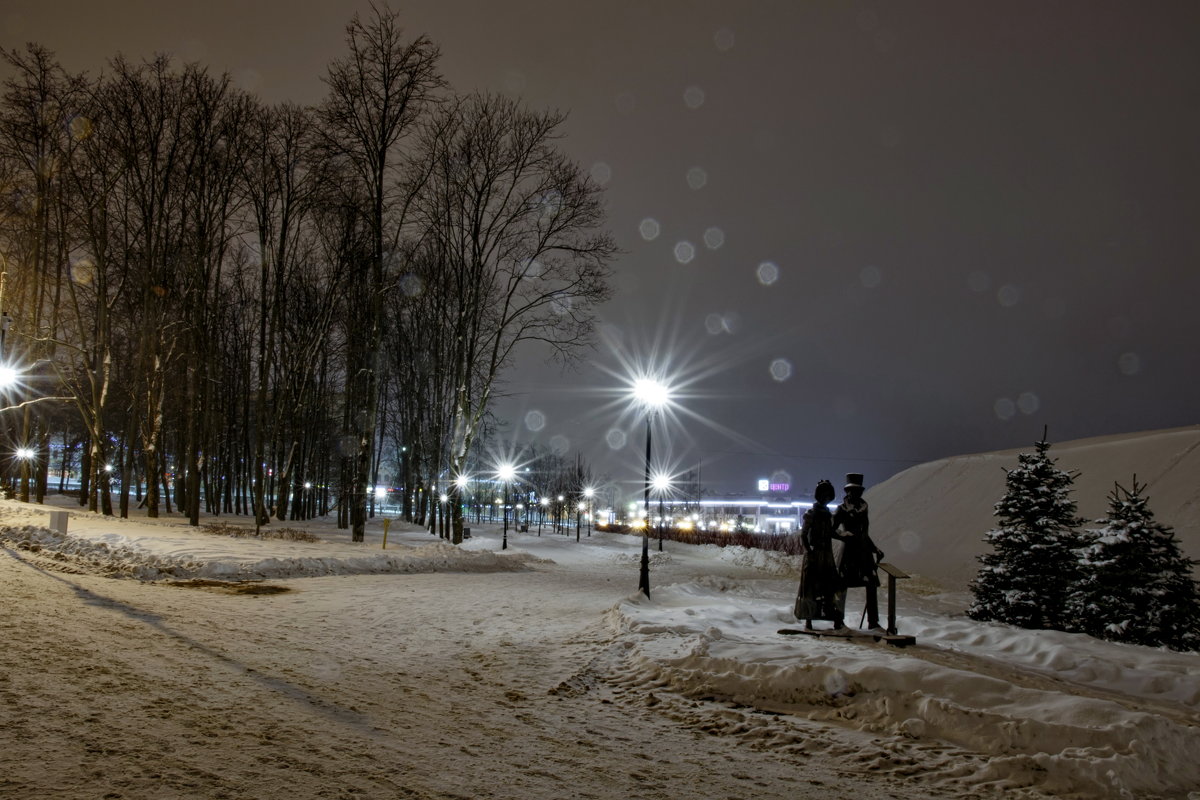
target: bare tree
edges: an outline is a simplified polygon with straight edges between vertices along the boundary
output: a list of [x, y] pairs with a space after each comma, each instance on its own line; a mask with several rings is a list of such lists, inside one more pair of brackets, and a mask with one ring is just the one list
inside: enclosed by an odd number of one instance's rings
[[[592, 343], [595, 307], [610, 296], [608, 264], [618, 251], [606, 230], [600, 188], [555, 146], [563, 114], [528, 112], [517, 101], [496, 96], [473, 94], [448, 103], [424, 132], [424, 157], [433, 167], [420, 197], [421, 220], [441, 261], [437, 287], [448, 299], [449, 348], [441, 365], [454, 392], [448, 445], [450, 473], [462, 471], [500, 376], [523, 342], [539, 342], [555, 357], [568, 362]], [[455, 516], [455, 541], [461, 541], [461, 516]]]
[[353, 541], [362, 541], [365, 533], [367, 488], [373, 451], [378, 401], [378, 356], [381, 344], [388, 255], [398, 250], [409, 203], [396, 172], [405, 163], [397, 151], [444, 84], [436, 69], [440, 50], [424, 36], [405, 42], [395, 11], [373, 5], [367, 21], [356, 16], [347, 27], [348, 54], [330, 65], [326, 79], [329, 95], [320, 109], [322, 144], [329, 155], [347, 162], [366, 198], [365, 221], [370, 239], [369, 262], [355, 273], [356, 294], [360, 301], [356, 326], [361, 326], [361, 336], [356, 336], [347, 352], [347, 402], [359, 410], [349, 418], [357, 450], [348, 488]]

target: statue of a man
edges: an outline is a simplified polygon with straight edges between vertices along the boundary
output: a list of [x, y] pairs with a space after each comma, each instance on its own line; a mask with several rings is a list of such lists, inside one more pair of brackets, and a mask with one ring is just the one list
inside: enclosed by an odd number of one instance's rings
[[844, 499], [833, 514], [833, 536], [844, 543], [837, 567], [845, 587], [866, 587], [866, 612], [870, 628], [879, 628], [878, 594], [877, 589], [880, 584], [877, 572], [877, 564], [883, 557], [883, 552], [879, 550], [869, 536], [868, 506], [863, 496], [863, 474], [851, 473], [846, 476], [847, 482], [844, 488]]

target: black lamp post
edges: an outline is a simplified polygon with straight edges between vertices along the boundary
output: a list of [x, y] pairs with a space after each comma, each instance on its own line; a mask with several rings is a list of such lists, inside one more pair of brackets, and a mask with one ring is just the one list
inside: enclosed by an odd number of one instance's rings
[[587, 511], [588, 531], [587, 535], [590, 537], [592, 530], [594, 511], [594, 498], [595, 490], [590, 487], [584, 489], [584, 494], [587, 499]]
[[503, 527], [502, 550], [507, 550], [508, 512], [508, 508], [510, 500], [510, 488], [512, 479], [515, 474], [515, 468], [510, 464], [504, 464], [499, 468], [498, 475], [504, 483]]
[[646, 517], [644, 526], [639, 578], [639, 590], [650, 598], [648, 545], [649, 539], [650, 509], [649, 505], [651, 481], [650, 473], [652, 456], [652, 424], [654, 412], [669, 400], [669, 391], [666, 386], [653, 379], [638, 379], [634, 385], [634, 396], [646, 409], [646, 444], [644, 482], [644, 509]]
[[651, 413], [647, 413], [646, 424], [646, 445], [644, 483], [644, 501], [643, 508], [645, 516], [645, 523], [643, 527], [643, 536], [640, 565], [639, 582], [639, 588], [648, 598], [650, 597], [649, 574], [648, 538], [650, 519], [650, 508], [649, 504], [650, 488], [650, 470], [652, 450], [652, 438]]

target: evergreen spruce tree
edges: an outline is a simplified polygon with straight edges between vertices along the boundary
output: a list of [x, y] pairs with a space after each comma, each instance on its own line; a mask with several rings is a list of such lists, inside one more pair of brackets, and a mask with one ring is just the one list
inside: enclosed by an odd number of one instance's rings
[[1179, 650], [1200, 650], [1200, 590], [1192, 575], [1193, 561], [1182, 553], [1172, 528], [1156, 521], [1143, 492], [1146, 485], [1139, 485], [1135, 477], [1130, 491], [1117, 484], [1109, 497], [1109, 512], [1096, 523], [1102, 527], [1086, 531], [1084, 538], [1086, 544], [1081, 553], [1084, 576], [1072, 599], [1071, 607], [1079, 619], [1083, 631], [1099, 638], [1151, 646], [1165, 646]]
[[1076, 505], [1070, 496], [1076, 474], [1059, 469], [1048, 455], [1049, 444], [1044, 433], [1033, 454], [1023, 453], [1018, 456], [1018, 467], [1006, 471], [1006, 493], [994, 509], [1000, 525], [986, 534], [986, 540], [994, 550], [979, 557], [982, 565], [971, 587], [975, 599], [967, 614], [976, 620], [993, 620], [1028, 628], [1073, 629], [1067, 602], [1081, 575], [1077, 552], [1081, 545], [1078, 528], [1082, 521], [1076, 514]]

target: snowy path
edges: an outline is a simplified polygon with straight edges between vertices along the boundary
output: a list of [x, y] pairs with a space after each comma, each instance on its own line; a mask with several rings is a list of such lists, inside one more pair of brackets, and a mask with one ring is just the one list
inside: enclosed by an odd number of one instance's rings
[[[7, 797], [110, 798], [212, 797], [661, 798], [697, 797], [744, 798], [969, 796], [970, 790], [905, 779], [924, 767], [912, 754], [890, 754], [869, 735], [718, 703], [690, 700], [645, 685], [603, 617], [637, 578], [626, 563], [583, 570], [551, 565], [524, 572], [327, 577], [279, 582], [291, 591], [272, 595], [231, 594], [212, 589], [118, 581], [80, 573], [41, 554], [9, 549], [0, 554], [0, 592], [6, 612], [0, 622], [0, 713], [5, 742], [0, 754], [0, 795]], [[682, 569], [664, 563], [653, 574], [660, 583]]]

